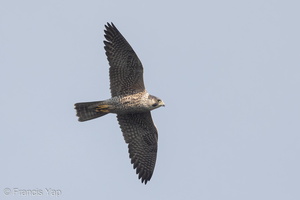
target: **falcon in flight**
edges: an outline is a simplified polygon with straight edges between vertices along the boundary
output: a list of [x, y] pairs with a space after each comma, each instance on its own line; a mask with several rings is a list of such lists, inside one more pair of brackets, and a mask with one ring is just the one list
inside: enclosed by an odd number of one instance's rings
[[78, 120], [81, 122], [97, 118], [105, 115], [109, 113], [113, 113], [117, 114], [117, 118], [126, 143], [128, 143], [129, 155], [134, 168], [141, 182], [146, 184], [151, 178], [154, 170], [157, 154], [157, 149], [158, 135], [157, 130], [153, 122], [150, 111], [165, 105], [161, 99], [149, 94], [145, 88], [143, 78], [143, 67], [141, 62], [136, 54], [130, 45], [118, 30], [113, 23], [107, 23], [104, 37], [105, 35], [104, 47], [110, 67], [109, 70], [110, 82], [111, 98], [103, 101], [76, 103], [75, 108], [77, 111]]

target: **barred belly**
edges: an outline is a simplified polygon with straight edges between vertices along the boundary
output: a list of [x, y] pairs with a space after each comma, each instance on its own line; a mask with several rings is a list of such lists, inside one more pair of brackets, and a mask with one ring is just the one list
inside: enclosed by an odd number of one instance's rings
[[136, 93], [136, 94], [125, 96], [114, 97], [108, 100], [113, 106], [112, 107], [110, 110], [111, 112], [119, 114], [130, 113], [135, 113], [146, 112], [150, 110], [148, 105], [147, 102], [148, 95], [144, 93]]

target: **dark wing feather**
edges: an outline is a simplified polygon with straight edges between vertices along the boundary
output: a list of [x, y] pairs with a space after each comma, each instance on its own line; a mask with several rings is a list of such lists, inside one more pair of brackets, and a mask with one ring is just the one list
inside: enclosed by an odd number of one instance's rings
[[136, 173], [139, 174], [139, 179], [146, 184], [151, 178], [154, 170], [156, 160], [157, 152], [157, 147], [158, 137], [157, 130], [153, 122], [150, 112], [145, 112], [146, 113], [119, 114], [117, 116], [126, 143], [128, 143], [129, 152], [129, 156], [133, 165], [134, 169], [136, 169]]
[[105, 25], [105, 35], [106, 41], [104, 41], [107, 58], [109, 62], [110, 68], [109, 70], [110, 74], [110, 87], [112, 96], [126, 95], [144, 91], [145, 90], [143, 78], [143, 69], [142, 64], [134, 51], [130, 45], [114, 25], [113, 23]]

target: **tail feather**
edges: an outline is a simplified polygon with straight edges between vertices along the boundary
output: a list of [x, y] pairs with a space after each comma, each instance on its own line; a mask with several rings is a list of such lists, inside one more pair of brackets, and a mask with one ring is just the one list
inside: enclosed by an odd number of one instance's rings
[[103, 105], [104, 103], [104, 101], [97, 101], [95, 102], [87, 102], [77, 103], [75, 104], [75, 108], [77, 111], [77, 115], [79, 118], [78, 120], [82, 122], [85, 121], [97, 118], [105, 115], [109, 113], [107, 112], [103, 112], [96, 108], [100, 105]]

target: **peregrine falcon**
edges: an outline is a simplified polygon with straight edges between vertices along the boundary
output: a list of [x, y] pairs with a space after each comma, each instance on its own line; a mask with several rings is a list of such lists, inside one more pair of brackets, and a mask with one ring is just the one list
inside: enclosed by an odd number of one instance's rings
[[77, 111], [78, 120], [81, 122], [97, 118], [105, 115], [109, 113], [115, 113], [124, 137], [125, 141], [128, 145], [129, 156], [139, 179], [146, 184], [151, 179], [154, 169], [156, 160], [157, 152], [158, 133], [156, 127], [153, 122], [150, 111], [165, 105], [161, 99], [149, 94], [145, 88], [143, 78], [143, 67], [141, 62], [132, 48], [113, 23], [107, 23], [104, 37], [105, 35], [104, 47], [110, 67], [109, 70], [111, 98], [103, 101], [76, 103], [75, 108]]

